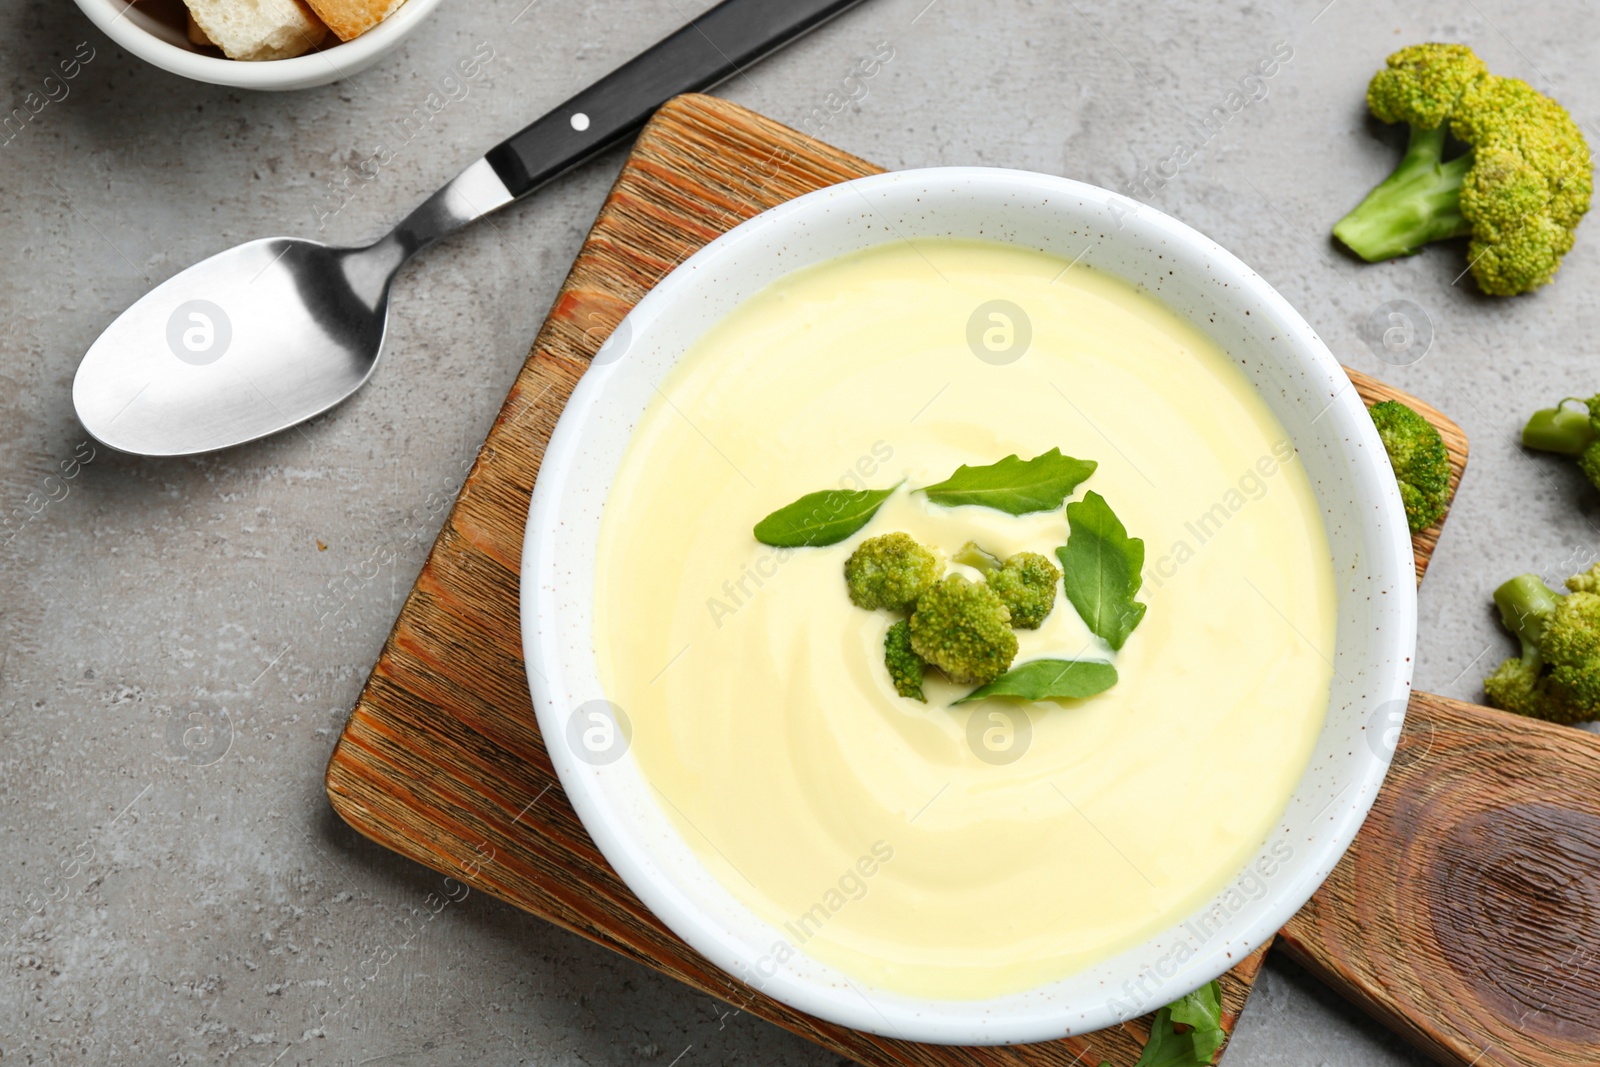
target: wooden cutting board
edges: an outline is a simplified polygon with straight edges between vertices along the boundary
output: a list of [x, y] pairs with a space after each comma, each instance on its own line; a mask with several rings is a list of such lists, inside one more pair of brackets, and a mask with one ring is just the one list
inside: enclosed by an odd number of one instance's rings
[[1593, 1067], [1600, 1063], [1600, 736], [1415, 693], [1386, 784], [1354, 845], [1311, 901], [1281, 931], [1278, 943], [1309, 969], [1443, 1065]]
[[[740, 221], [787, 199], [880, 169], [725, 101], [686, 95], [667, 104], [644, 131], [610, 194], [446, 522], [331, 758], [326, 783], [333, 806], [350, 825], [380, 843], [864, 1064], [1134, 1064], [1149, 1031], [1149, 1017], [1079, 1038], [1012, 1048], [949, 1048], [880, 1038], [818, 1021], [762, 996], [705, 961], [655, 919], [608, 867], [577, 820], [551, 768], [530, 705], [520, 646], [518, 580], [524, 521], [543, 450], [564, 403], [592, 355], [631, 306], [676, 263]], [[1453, 781], [1479, 812], [1487, 802], [1471, 793], [1480, 753], [1493, 748], [1508, 775], [1518, 767], [1507, 730], [1532, 731], [1551, 762], [1566, 750], [1573, 732], [1500, 721], [1496, 714], [1421, 695], [1413, 699], [1402, 752], [1404, 796], [1387, 791], [1357, 848], [1289, 930], [1295, 953], [1336, 985], [1451, 1063], [1469, 1064], [1459, 1037], [1484, 1031], [1473, 982], [1440, 976], [1437, 963], [1477, 958], [1469, 904], [1456, 935], [1408, 962], [1400, 991], [1389, 986], [1432, 899], [1420, 881], [1415, 896], [1395, 896], [1391, 850], [1374, 833], [1404, 833], [1404, 872], [1419, 866], [1429, 809], [1411, 804], [1411, 791], [1442, 789]], [[1352, 383], [1368, 403], [1394, 396], [1421, 410], [1440, 428], [1451, 451], [1454, 490], [1466, 461], [1466, 440], [1457, 427], [1428, 406], [1352, 370]], [[1222, 979], [1230, 1034], [1265, 955], [1265, 945]], [[1472, 824], [1563, 833], [1577, 814], [1543, 817], [1531, 801], [1514, 808], [1513, 822]], [[1595, 993], [1571, 994], [1541, 1033], [1582, 1025], [1573, 1011]], [[1505, 884], [1481, 882], [1475, 901], [1491, 909], [1518, 898]], [[1415, 538], [1419, 581], [1435, 543], [1437, 528]], [[1600, 796], [1600, 753], [1585, 755], [1589, 796]], [[1483, 1058], [1480, 1062], [1600, 1063], [1600, 1054], [1583, 1060]], [[1498, 854], [1525, 865], [1535, 862], [1509, 843]], [[1449, 1011], [1462, 1019], [1448, 1031], [1433, 1025]], [[1415, 760], [1417, 736], [1428, 737], [1427, 753]], [[1366, 939], [1355, 936], [1367, 921], [1380, 923]], [[1530, 776], [1521, 791], [1539, 790]]]

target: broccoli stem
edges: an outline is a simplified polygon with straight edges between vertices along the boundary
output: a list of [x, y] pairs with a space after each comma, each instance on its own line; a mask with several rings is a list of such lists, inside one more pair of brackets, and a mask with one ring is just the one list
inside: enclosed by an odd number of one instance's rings
[[1430, 129], [1412, 126], [1408, 150], [1396, 170], [1333, 228], [1334, 235], [1367, 262], [1377, 262], [1408, 254], [1433, 241], [1468, 235], [1472, 229], [1460, 211], [1460, 194], [1463, 178], [1471, 166], [1471, 151], [1446, 163], [1441, 160], [1447, 131], [1442, 126]]
[[1002, 568], [1003, 564], [1001, 560], [972, 541], [968, 541], [953, 557], [954, 562], [973, 567], [978, 570], [987, 578]]
[[1523, 445], [1529, 448], [1567, 455], [1580, 455], [1597, 439], [1587, 408], [1582, 411], [1567, 409], [1568, 398], [1555, 408], [1536, 411], [1525, 427], [1522, 436]]
[[1522, 647], [1522, 659], [1531, 667], [1537, 668], [1542, 661], [1539, 649], [1549, 617], [1558, 605], [1562, 595], [1548, 586], [1536, 575], [1525, 574], [1507, 581], [1494, 591], [1493, 597], [1505, 626], [1518, 637]]

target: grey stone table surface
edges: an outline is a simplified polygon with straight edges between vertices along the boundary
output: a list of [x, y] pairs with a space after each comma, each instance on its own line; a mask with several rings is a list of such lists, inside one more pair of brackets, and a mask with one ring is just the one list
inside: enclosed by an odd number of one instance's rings
[[[702, 8], [685, 0], [447, 2], [403, 49], [352, 82], [281, 96], [184, 82], [119, 51], [65, 0], [13, 0], [0, 7], [0, 55], [10, 108], [29, 114], [0, 135], [0, 515], [0, 802], [0, 1050], [6, 1063], [454, 1064], [826, 1064], [833, 1056], [478, 893], [431, 913], [442, 879], [361, 839], [332, 815], [321, 785], [327, 756], [444, 513], [620, 164], [618, 150], [431, 251], [399, 278], [388, 354], [371, 384], [346, 405], [295, 432], [205, 458], [149, 462], [89, 445], [69, 403], [77, 359], [121, 308], [185, 265], [242, 240], [281, 232], [349, 243], [373, 238], [471, 158]], [[882, 41], [895, 57], [822, 131], [833, 143], [892, 168], [973, 163], [1061, 173], [1121, 190], [1190, 222], [1250, 262], [1304, 314], [1341, 359], [1429, 399], [1465, 426], [1474, 458], [1421, 596], [1418, 687], [1474, 700], [1485, 669], [1510, 649], [1487, 598], [1497, 581], [1527, 569], [1558, 576], [1600, 555], [1600, 501], [1570, 464], [1524, 455], [1514, 438], [1524, 414], [1564, 395], [1596, 392], [1600, 230], [1583, 233], [1554, 286], [1511, 302], [1477, 295], [1456, 247], [1370, 268], [1335, 249], [1328, 227], [1395, 163], [1398, 141], [1364, 117], [1364, 83], [1393, 47], [1434, 37], [1472, 43], [1495, 69], [1558, 95], [1594, 138], [1600, 135], [1600, 31], [1594, 10], [1578, 2], [1265, 0], [1223, 4], [1059, 0], [873, 0], [725, 86], [724, 94], [781, 121], [800, 123]], [[1272, 961], [1226, 1058], [1231, 1067], [1412, 1064], [1421, 1059], [1291, 965]], [[1422, 308], [1432, 335], [1420, 360], [1391, 366], [1364, 339], [1374, 308], [1401, 298]], [[494, 58], [401, 142], [394, 127], [486, 41]], [[85, 41], [92, 55], [68, 84], [44, 80]], [[370, 179], [349, 177], [383, 143], [394, 157]], [[1271, 78], [1245, 80], [1273, 52], [1289, 56]]]

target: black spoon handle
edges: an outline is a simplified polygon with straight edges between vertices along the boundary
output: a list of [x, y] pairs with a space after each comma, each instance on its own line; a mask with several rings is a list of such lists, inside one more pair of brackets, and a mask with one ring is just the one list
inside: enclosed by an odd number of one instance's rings
[[638, 130], [659, 106], [676, 94], [708, 89], [849, 8], [861, 0], [726, 0], [581, 92], [487, 153], [486, 158], [513, 198], [527, 194]]

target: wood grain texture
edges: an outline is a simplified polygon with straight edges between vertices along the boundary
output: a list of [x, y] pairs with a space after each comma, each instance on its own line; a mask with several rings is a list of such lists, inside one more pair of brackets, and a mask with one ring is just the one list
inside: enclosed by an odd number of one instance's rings
[[[596, 221], [415, 585], [331, 759], [326, 784], [334, 807], [350, 825], [381, 844], [666, 973], [734, 1006], [781, 1025], [862, 1064], [1001, 1065], [1134, 1064], [1149, 1031], [1149, 1017], [1083, 1037], [1012, 1048], [948, 1048], [884, 1039], [823, 1023], [778, 1004], [716, 969], [663, 927], [609, 869], [578, 821], [552, 772], [528, 699], [518, 624], [518, 571], [528, 499], [554, 422], [590, 358], [631, 306], [669, 269], [723, 231], [766, 208], [825, 185], [876, 172], [877, 168], [722, 100], [692, 95], [670, 102], [644, 131]], [[1226, 1020], [1230, 1034], [1264, 957], [1265, 945], [1222, 978]], [[1450, 442], [1457, 479], [1465, 459], [1465, 440], [1449, 420], [1437, 419]], [[1363, 376], [1351, 375], [1367, 402], [1392, 395], [1417, 403]], [[1433, 541], [1418, 540], [1419, 577]]]
[[1313, 972], [1443, 1065], [1591, 1066], [1600, 1063], [1600, 736], [1420, 693], [1413, 695], [1386, 784], [1353, 847], [1306, 907], [1281, 931], [1278, 943]]

